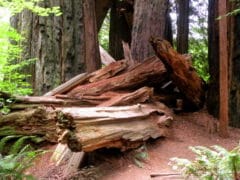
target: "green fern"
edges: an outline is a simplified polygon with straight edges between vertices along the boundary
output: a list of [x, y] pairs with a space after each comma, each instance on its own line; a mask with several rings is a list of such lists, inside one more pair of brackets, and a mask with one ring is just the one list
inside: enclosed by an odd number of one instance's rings
[[7, 136], [1, 139], [0, 142], [0, 153], [2, 153], [3, 152], [5, 147], [8, 141], [9, 142], [11, 140], [21, 137], [20, 135], [10, 135], [12, 136]]
[[216, 145], [209, 148], [201, 146], [191, 147], [189, 148], [195, 153], [196, 157], [193, 161], [186, 159], [175, 158], [171, 158], [171, 162], [170, 165], [172, 165], [173, 169], [178, 170], [187, 178], [191, 177], [200, 179], [201, 180], [222, 179], [226, 180], [235, 179], [239, 179], [240, 177], [240, 145], [233, 149], [234, 150], [229, 151], [224, 148]]
[[17, 154], [23, 146], [26, 140], [32, 137], [30, 136], [24, 136], [20, 138], [11, 146], [10, 151], [9, 155], [10, 154]]

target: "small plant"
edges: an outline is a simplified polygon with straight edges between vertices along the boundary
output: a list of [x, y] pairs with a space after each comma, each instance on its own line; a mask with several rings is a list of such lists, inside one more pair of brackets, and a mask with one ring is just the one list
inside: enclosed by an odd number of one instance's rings
[[201, 180], [233, 180], [231, 179], [238, 180], [240, 177], [240, 145], [233, 149], [234, 150], [229, 151], [220, 146], [215, 145], [210, 148], [205, 147], [201, 146], [191, 147], [189, 148], [196, 154], [196, 158], [192, 161], [188, 160], [189, 159], [171, 158], [170, 164], [174, 170], [180, 171], [183, 176], [187, 178], [197, 178]]
[[26, 175], [25, 176], [24, 171], [31, 166], [35, 158], [42, 153], [44, 152], [40, 150], [37, 150], [39, 151], [34, 150], [33, 151], [29, 145], [27, 145], [23, 148], [22, 148], [20, 152], [16, 154], [12, 154], [5, 156], [0, 155], [0, 180], [14, 179], [15, 180], [30, 179], [34, 179], [34, 177], [30, 175]]

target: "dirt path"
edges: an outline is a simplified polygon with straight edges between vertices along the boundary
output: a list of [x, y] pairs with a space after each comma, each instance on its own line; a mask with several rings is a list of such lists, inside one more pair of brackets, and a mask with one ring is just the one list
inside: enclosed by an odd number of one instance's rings
[[[162, 139], [152, 142], [147, 143], [147, 153], [149, 157], [147, 161], [142, 163], [145, 167], [139, 168], [133, 160], [139, 150], [132, 151], [124, 154], [116, 151], [109, 151], [99, 152], [95, 154], [94, 161], [90, 162], [93, 166], [81, 172], [77, 179], [89, 179], [116, 180], [146, 180], [151, 179], [149, 174], [156, 173], [164, 173], [173, 172], [168, 164], [171, 157], [193, 158], [193, 155], [188, 148], [190, 146], [194, 146], [199, 145], [203, 146], [220, 145], [228, 149], [231, 149], [238, 144], [240, 137], [240, 130], [231, 128], [230, 138], [226, 139], [220, 138], [216, 133], [212, 134], [207, 133], [205, 127], [199, 125], [199, 121], [200, 123], [213, 119], [204, 110], [203, 112], [191, 113], [179, 115], [175, 117], [175, 121], [173, 125], [172, 131], [168, 138]], [[63, 166], [58, 168], [56, 168], [48, 162], [49, 156], [44, 157], [32, 171], [34, 175], [41, 179], [64, 179], [61, 175]], [[155, 180], [164, 179], [170, 179], [169, 177], [167, 178], [151, 178]]]

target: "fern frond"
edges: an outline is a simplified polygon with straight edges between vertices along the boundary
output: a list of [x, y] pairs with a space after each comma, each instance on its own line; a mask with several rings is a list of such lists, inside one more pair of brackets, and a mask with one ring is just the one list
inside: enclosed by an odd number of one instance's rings
[[15, 139], [21, 137], [20, 135], [10, 135], [12, 136], [7, 136], [2, 138], [0, 141], [0, 153], [2, 153], [4, 149], [7, 142], [13, 139]]

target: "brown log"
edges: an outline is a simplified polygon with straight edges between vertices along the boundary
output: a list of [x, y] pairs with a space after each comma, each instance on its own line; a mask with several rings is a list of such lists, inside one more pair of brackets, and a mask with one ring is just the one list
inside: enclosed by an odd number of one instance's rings
[[204, 104], [205, 92], [204, 87], [205, 83], [204, 82], [199, 76], [184, 55], [179, 54], [178, 52], [174, 50], [170, 43], [165, 40], [163, 40], [159, 38], [151, 38], [150, 42], [152, 45], [154, 49], [157, 56], [162, 60], [165, 65], [167, 69], [171, 74], [171, 77], [174, 83], [179, 89], [183, 94], [187, 100], [191, 103], [192, 108], [198, 108], [196, 109], [202, 108], [203, 104]]
[[87, 103], [81, 99], [72, 99], [68, 98], [62, 99], [57, 98], [54, 96], [19, 96], [15, 98], [17, 99], [16, 100], [17, 104], [13, 104], [12, 106], [13, 108], [16, 107], [20, 106], [19, 109], [24, 107], [24, 103], [26, 108], [30, 107], [26, 104], [28, 104], [33, 107], [38, 104], [39, 107], [39, 104], [44, 105], [53, 105], [64, 106], [77, 105], [81, 106], [82, 105], [89, 104]]
[[89, 82], [95, 82], [99, 81], [103, 79], [107, 79], [116, 75], [127, 68], [128, 66], [127, 62], [124, 60], [120, 61], [119, 61], [112, 63], [104, 68], [99, 70], [95, 72], [94, 76], [89, 79]]
[[57, 115], [53, 110], [49, 108], [40, 107], [33, 109], [29, 109], [21, 111], [13, 112], [7, 115], [1, 115], [0, 118], [0, 134], [1, 136], [12, 135], [34, 135], [39, 136], [45, 139], [46, 141], [51, 142], [57, 142], [56, 121], [56, 115]]
[[162, 82], [166, 77], [166, 70], [163, 64], [157, 57], [153, 56], [154, 57], [149, 58], [142, 63], [137, 65], [129, 71], [118, 76], [107, 79], [101, 80], [97, 82], [88, 84], [86, 85], [79, 86], [70, 91], [67, 95], [75, 97], [80, 97], [84, 95], [98, 95], [108, 91], [124, 89], [129, 88], [127, 89], [133, 88], [140, 87], [143, 85], [147, 85], [153, 83], [153, 82], [158, 83]]
[[151, 100], [153, 96], [153, 88], [145, 87], [143, 87], [131, 93], [126, 93], [118, 94], [118, 95], [116, 94], [110, 99], [109, 100], [102, 103], [98, 106], [113, 106], [126, 105], [130, 105], [139, 103], [143, 103], [147, 101], [151, 101]]
[[148, 104], [139, 104], [132, 106], [108, 107], [80, 108], [67, 108], [61, 109], [62, 114], [58, 121], [59, 127], [62, 133], [59, 141], [64, 144], [68, 144], [68, 147], [73, 151], [81, 151], [88, 152], [104, 147], [111, 148], [109, 147], [119, 148], [123, 150], [134, 148], [138, 145], [151, 138], [155, 139], [162, 136], [166, 136], [167, 132], [167, 127], [171, 124], [172, 118], [169, 114], [168, 109], [164, 105]]

